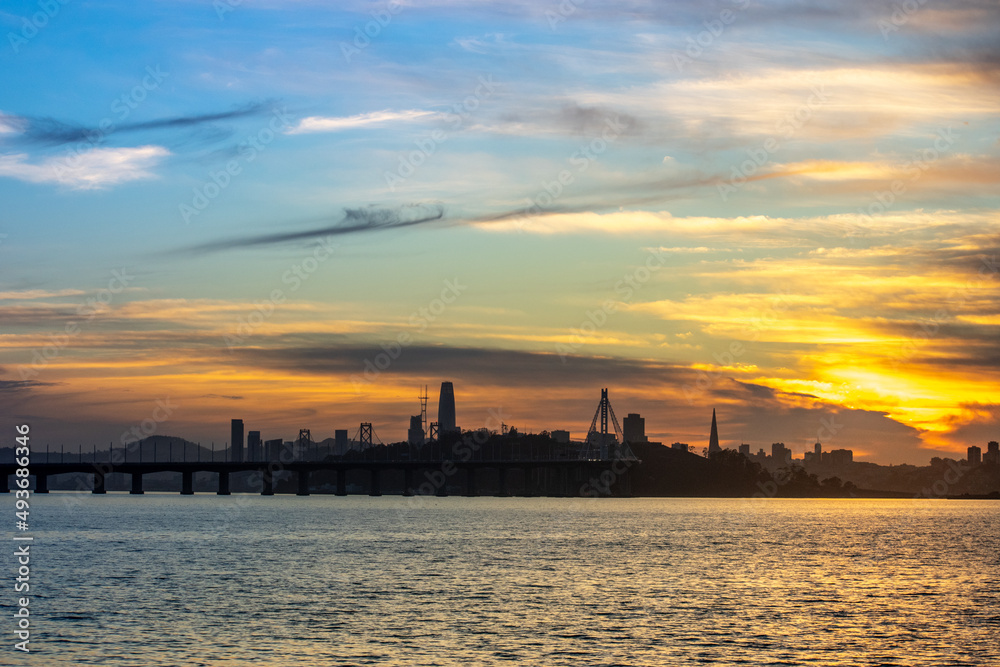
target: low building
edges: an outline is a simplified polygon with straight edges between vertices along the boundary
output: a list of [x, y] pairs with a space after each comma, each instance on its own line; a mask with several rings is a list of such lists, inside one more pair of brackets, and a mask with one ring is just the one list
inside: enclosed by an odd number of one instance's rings
[[844, 467], [850, 465], [853, 461], [853, 451], [848, 449], [838, 449], [836, 450], [831, 450], [828, 454], [824, 454], [824, 463], [832, 467]]

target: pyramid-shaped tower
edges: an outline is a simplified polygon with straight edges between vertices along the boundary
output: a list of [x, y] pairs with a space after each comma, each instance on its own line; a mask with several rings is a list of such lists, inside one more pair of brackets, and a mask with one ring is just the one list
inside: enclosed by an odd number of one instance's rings
[[719, 439], [717, 426], [716, 413], [714, 408], [713, 410], [710, 438], [709, 446], [708, 450], [709, 454], [721, 451], [721, 448], [719, 444]]

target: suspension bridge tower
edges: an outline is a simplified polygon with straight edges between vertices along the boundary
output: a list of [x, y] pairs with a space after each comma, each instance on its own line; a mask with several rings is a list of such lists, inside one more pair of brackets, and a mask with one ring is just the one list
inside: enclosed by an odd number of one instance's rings
[[603, 388], [600, 401], [587, 434], [585, 458], [605, 460], [612, 459], [637, 460], [626, 439], [609, 400], [607, 388]]

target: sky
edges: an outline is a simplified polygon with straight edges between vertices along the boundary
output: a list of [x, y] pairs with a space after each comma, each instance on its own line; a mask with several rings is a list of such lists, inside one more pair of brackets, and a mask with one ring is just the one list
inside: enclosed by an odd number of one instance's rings
[[10, 2], [0, 9], [0, 440], [13, 441], [15, 424], [30, 423], [35, 447], [121, 446], [133, 431], [223, 444], [233, 417], [270, 438], [292, 439], [305, 427], [318, 440], [371, 421], [381, 441], [400, 441], [427, 385], [433, 421], [441, 381], [454, 381], [459, 426], [470, 429], [502, 422], [523, 431], [563, 429], [583, 438], [605, 387], [618, 417], [640, 412], [650, 440], [706, 447], [714, 408], [723, 446], [786, 444], [798, 458], [815, 443], [854, 450], [856, 460], [924, 465], [933, 456], [963, 457], [967, 447], [1000, 438], [1000, 6], [995, 2], [766, 1], [316, 2], [309, 0], [197, 0]]

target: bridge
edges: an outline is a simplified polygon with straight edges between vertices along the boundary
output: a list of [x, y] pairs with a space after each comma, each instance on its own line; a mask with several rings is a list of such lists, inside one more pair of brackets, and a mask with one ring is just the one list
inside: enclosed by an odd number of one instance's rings
[[[55, 475], [80, 474], [90, 478], [91, 493], [106, 494], [108, 475], [123, 474], [131, 476], [131, 494], [144, 494], [143, 476], [158, 473], [180, 473], [182, 495], [194, 495], [196, 473], [215, 473], [218, 495], [230, 495], [231, 477], [245, 472], [243, 483], [258, 487], [261, 495], [274, 495], [278, 478], [293, 478], [297, 495], [310, 495], [312, 480], [325, 471], [332, 480], [335, 495], [345, 496], [352, 487], [373, 496], [382, 495], [384, 477], [393, 475], [403, 496], [424, 495], [446, 496], [457, 487], [464, 496], [479, 496], [484, 477], [488, 477], [495, 496], [631, 496], [630, 472], [639, 461], [633, 454], [610, 407], [605, 388], [585, 443], [558, 443], [550, 441], [541, 446], [525, 443], [521, 438], [499, 437], [480, 431], [441, 437], [419, 445], [400, 443], [389, 445], [372, 443], [370, 423], [361, 425], [362, 438], [345, 451], [323, 453], [309, 441], [300, 443], [300, 459], [287, 450], [262, 461], [214, 461], [201, 459], [201, 447], [197, 460], [187, 460], [185, 447], [178, 462], [171, 451], [169, 460], [140, 460], [126, 446], [83, 454], [81, 449], [67, 461], [65, 453], [50, 455], [35, 454], [27, 467], [34, 480], [34, 493], [49, 493], [49, 479]], [[9, 493], [18, 462], [0, 462], [0, 493]], [[364, 477], [364, 484], [348, 485], [348, 474]]]
[[[477, 481], [485, 470], [493, 470], [498, 480], [496, 496], [630, 496], [629, 472], [635, 461], [497, 460], [460, 461], [452, 458], [439, 461], [340, 461], [248, 463], [172, 462], [116, 463], [110, 461], [30, 464], [30, 472], [35, 481], [33, 493], [48, 493], [48, 479], [55, 475], [82, 473], [92, 477], [92, 494], [106, 494], [106, 477], [117, 472], [131, 475], [131, 494], [143, 494], [143, 476], [152, 473], [173, 472], [181, 474], [181, 495], [194, 495], [194, 474], [200, 472], [217, 473], [217, 495], [230, 495], [230, 478], [234, 473], [249, 472], [259, 479], [261, 495], [274, 495], [274, 480], [277, 472], [288, 471], [296, 477], [297, 495], [310, 495], [310, 478], [318, 471], [332, 471], [336, 476], [336, 496], [348, 495], [347, 475], [349, 471], [362, 471], [368, 475], [367, 494], [373, 496], [382, 496], [382, 476], [389, 471], [401, 471], [404, 477], [402, 496], [425, 495], [448, 496], [450, 487], [461, 484], [465, 496], [480, 496]], [[17, 466], [11, 464], [0, 464], [0, 493], [10, 493], [10, 478]], [[519, 484], [512, 486], [511, 479], [513, 471], [519, 472]]]

